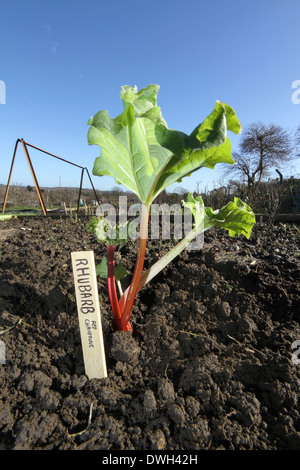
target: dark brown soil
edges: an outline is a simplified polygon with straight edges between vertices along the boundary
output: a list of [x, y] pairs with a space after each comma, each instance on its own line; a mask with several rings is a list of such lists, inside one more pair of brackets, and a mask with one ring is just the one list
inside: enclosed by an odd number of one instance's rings
[[[300, 450], [299, 375], [298, 353], [292, 344], [300, 339], [300, 233], [294, 225], [278, 225], [271, 228], [257, 224], [249, 241], [244, 238], [232, 239], [223, 231], [215, 230], [205, 235], [205, 244], [200, 251], [184, 252], [167, 268], [139, 293], [131, 318], [134, 334], [112, 332], [111, 327], [111, 314], [105, 281], [99, 279], [99, 290], [108, 373], [108, 378], [88, 380], [84, 371], [70, 254], [74, 251], [93, 249], [99, 263], [105, 250], [86, 229], [87, 220], [80, 219], [76, 224], [69, 220], [46, 217], [15, 219], [0, 223], [0, 339], [6, 346], [6, 363], [0, 364], [0, 449], [5, 450], [196, 450], [296, 450]], [[132, 272], [137, 246], [132, 241], [121, 250], [127, 269]], [[151, 241], [147, 253], [147, 265], [168, 249], [167, 244]]]

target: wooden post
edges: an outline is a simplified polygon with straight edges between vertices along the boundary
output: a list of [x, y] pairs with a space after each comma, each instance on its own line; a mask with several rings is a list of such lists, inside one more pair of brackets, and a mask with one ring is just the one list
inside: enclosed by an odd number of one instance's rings
[[47, 215], [47, 212], [43, 199], [38, 182], [33, 168], [32, 164], [27, 147], [25, 142], [22, 138], [21, 141], [30, 169], [36, 188], [37, 192], [42, 208], [44, 215]]
[[6, 188], [2, 210], [2, 213], [5, 213], [5, 210], [7, 199], [9, 189], [11, 178], [13, 168], [18, 144], [20, 141], [20, 139], [19, 138], [16, 142], [14, 152], [12, 161], [10, 171]]
[[80, 186], [79, 191], [77, 206], [77, 213], [78, 215], [80, 204], [81, 194], [82, 188], [82, 184], [83, 180], [84, 172], [85, 169], [83, 167], [81, 174]]

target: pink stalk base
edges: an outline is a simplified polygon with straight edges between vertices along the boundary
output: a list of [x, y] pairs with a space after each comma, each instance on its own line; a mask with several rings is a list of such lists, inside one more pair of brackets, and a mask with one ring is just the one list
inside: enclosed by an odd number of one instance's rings
[[114, 260], [115, 246], [107, 245], [108, 255], [108, 289], [110, 301], [111, 306], [113, 314], [113, 328], [117, 330], [124, 331], [132, 331], [132, 327], [127, 320], [126, 324], [121, 324], [122, 314], [121, 316], [121, 311], [117, 294], [115, 278], [115, 262]]
[[113, 323], [115, 328], [118, 329], [120, 328], [121, 312], [120, 313], [119, 303], [116, 290], [115, 278], [114, 269], [115, 265], [114, 258], [115, 246], [107, 245], [108, 255], [108, 288], [109, 296], [113, 314]]
[[[123, 295], [121, 299], [125, 300], [124, 305], [124, 309], [121, 316], [120, 329], [123, 331], [127, 330], [126, 326], [128, 323], [131, 312], [135, 299], [138, 289], [143, 269], [145, 256], [145, 252], [147, 240], [145, 239], [140, 239], [139, 251], [137, 260], [132, 280], [130, 285], [128, 294], [126, 297]], [[123, 308], [123, 301], [119, 303]]]
[[146, 247], [148, 235], [148, 224], [150, 208], [150, 204], [149, 206], [142, 205], [140, 228], [139, 249], [136, 263], [135, 268], [129, 289], [127, 294], [122, 296], [120, 301], [121, 315], [121, 320], [120, 325], [122, 331], [126, 330], [131, 312], [139, 287], [144, 265]]
[[110, 300], [114, 318], [114, 328], [121, 331], [132, 331], [132, 328], [129, 323], [129, 319], [132, 309], [139, 287], [144, 265], [145, 255], [148, 233], [148, 225], [150, 206], [142, 206], [142, 211], [140, 228], [139, 249], [135, 268], [130, 286], [122, 296], [119, 302], [117, 299], [114, 271], [114, 253], [115, 247], [108, 246], [108, 285]]

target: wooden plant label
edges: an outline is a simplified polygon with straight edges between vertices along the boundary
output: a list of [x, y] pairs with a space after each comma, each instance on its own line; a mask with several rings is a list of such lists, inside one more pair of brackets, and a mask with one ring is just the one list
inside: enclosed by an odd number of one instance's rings
[[94, 251], [83, 251], [81, 252], [72, 252], [71, 255], [73, 270], [77, 306], [81, 339], [85, 369], [85, 372], [89, 379], [98, 378], [103, 378], [107, 377], [106, 363], [103, 339], [98, 293], [94, 255]]

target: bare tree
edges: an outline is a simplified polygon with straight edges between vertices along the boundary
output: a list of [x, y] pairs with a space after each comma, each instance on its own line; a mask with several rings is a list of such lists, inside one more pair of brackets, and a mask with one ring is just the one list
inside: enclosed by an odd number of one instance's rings
[[271, 168], [279, 167], [284, 163], [290, 161], [293, 157], [292, 145], [290, 136], [282, 127], [272, 124], [267, 126], [261, 123], [254, 123], [245, 128], [242, 137], [239, 148], [239, 152], [233, 152], [233, 158], [236, 162], [232, 167], [228, 168], [227, 173], [232, 179], [234, 175], [244, 180], [247, 185], [249, 196], [253, 187], [261, 182], [268, 174]]

